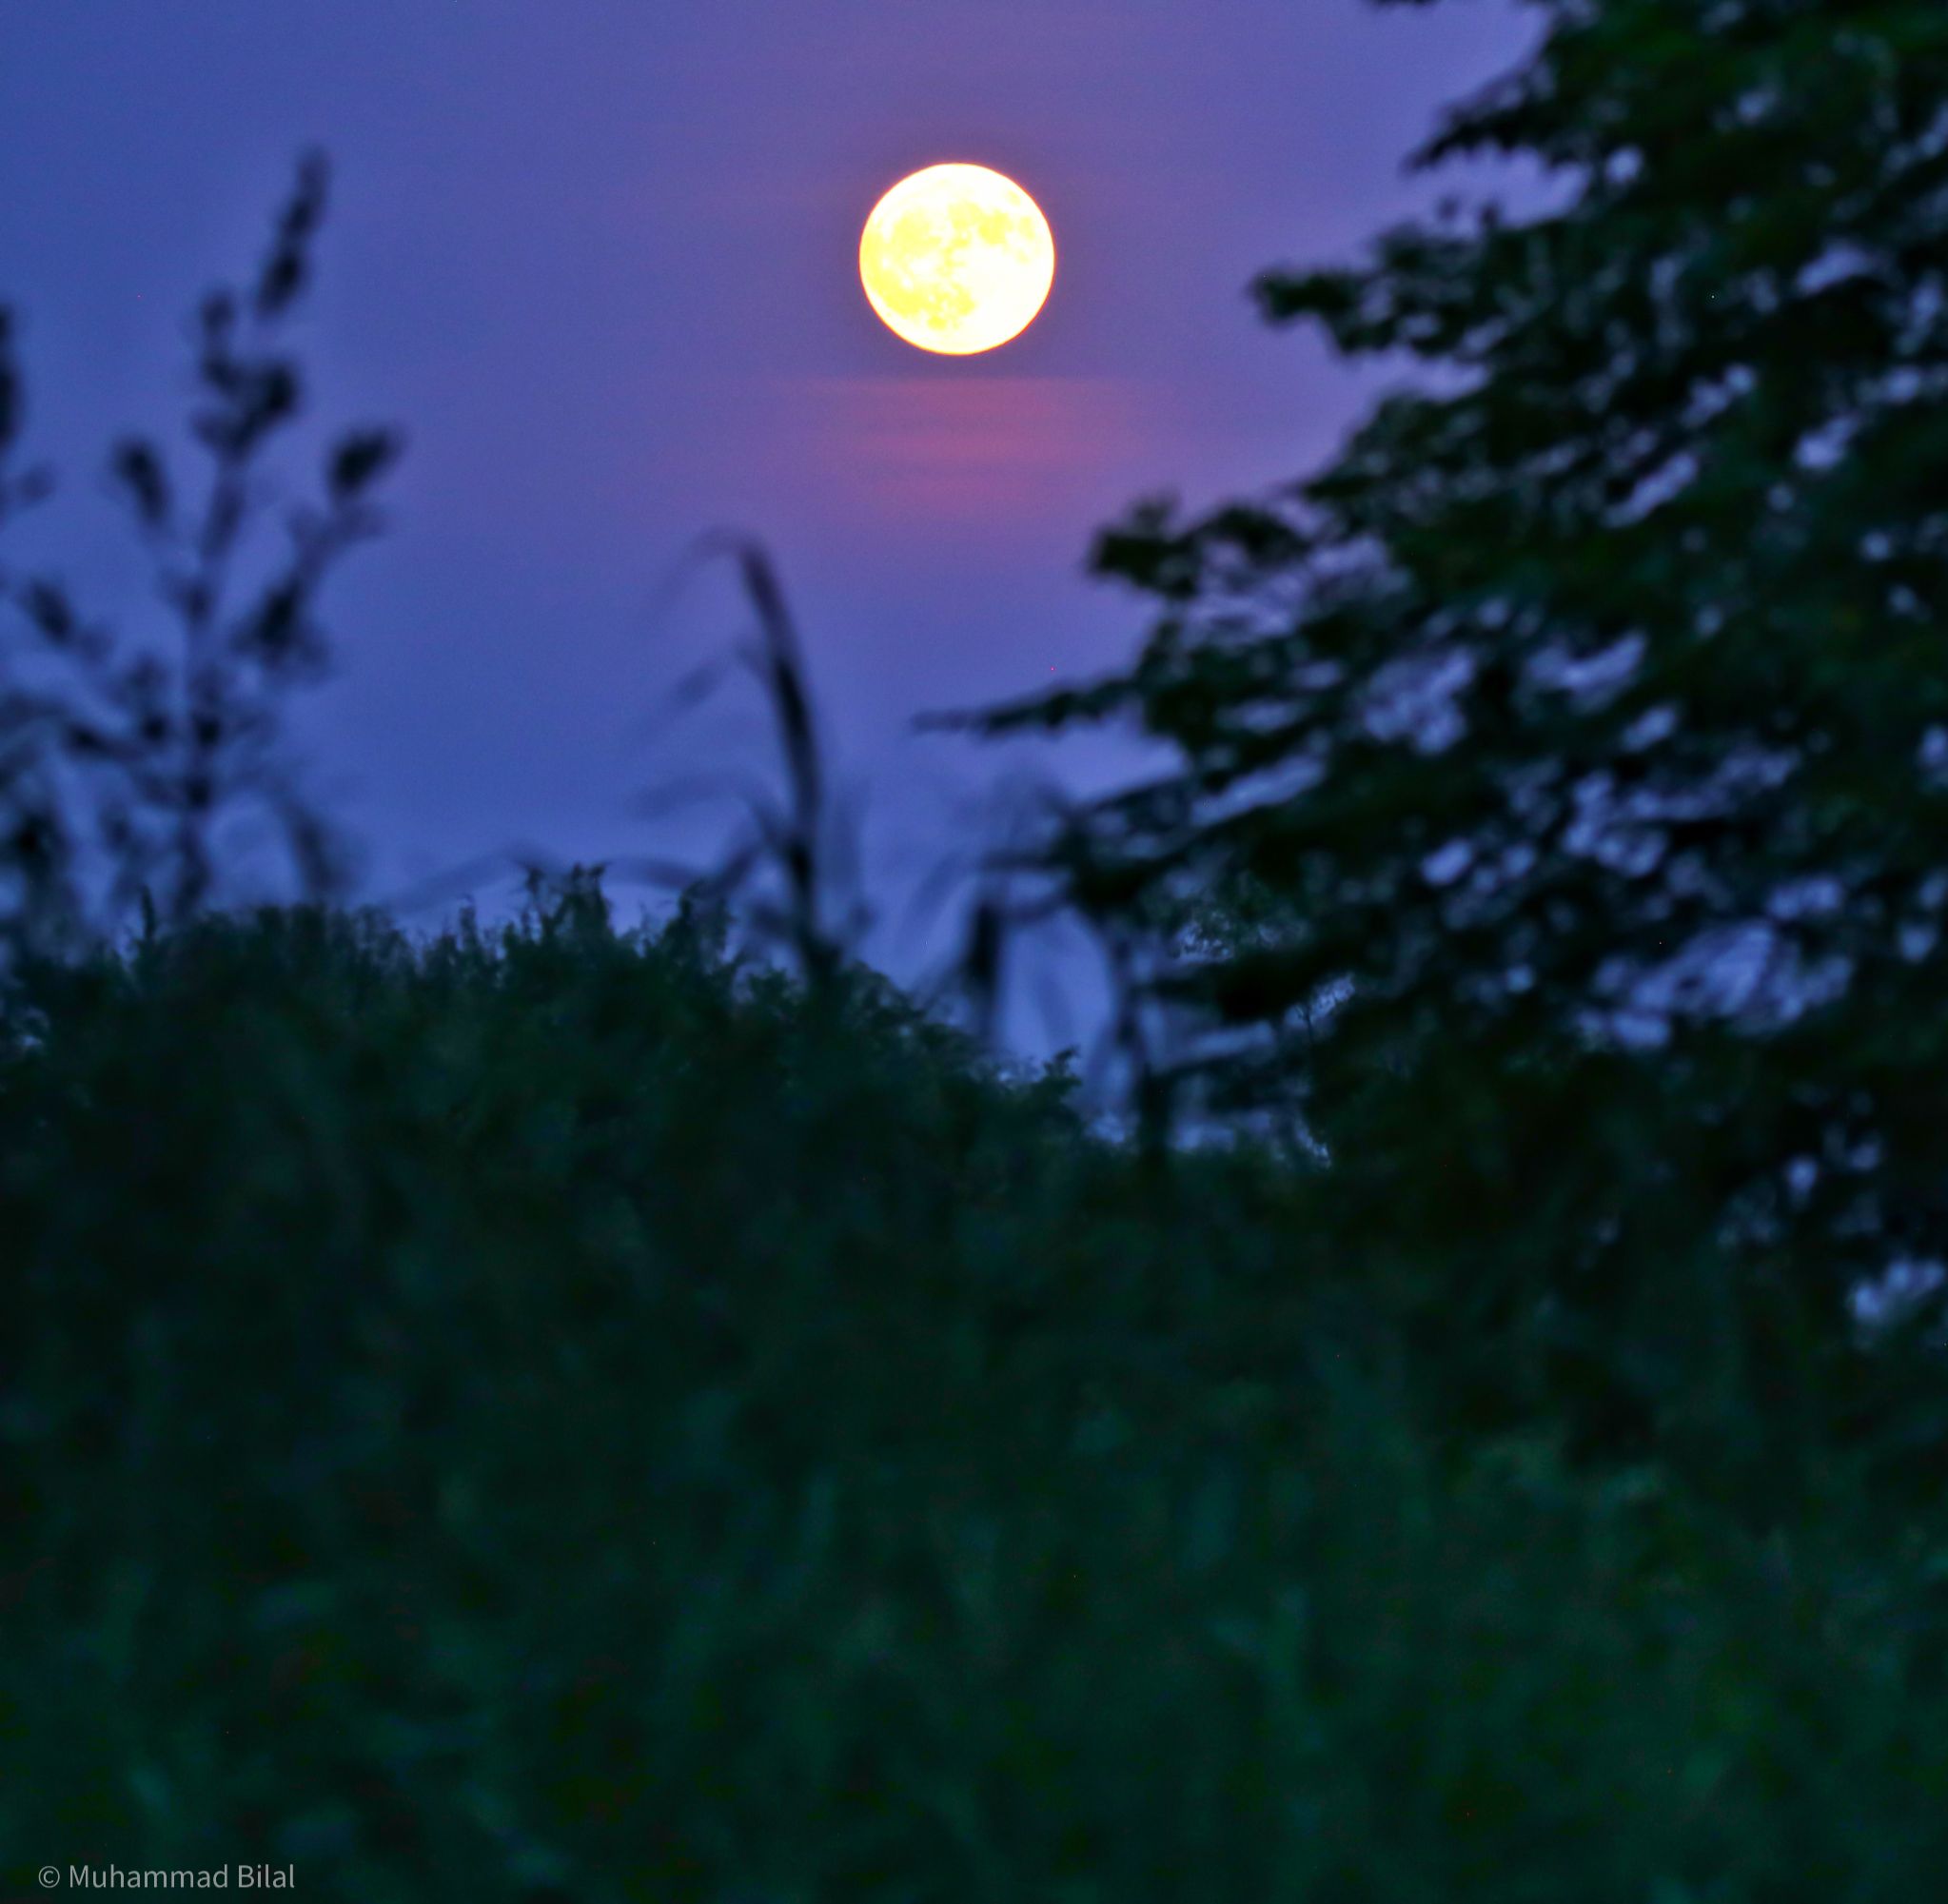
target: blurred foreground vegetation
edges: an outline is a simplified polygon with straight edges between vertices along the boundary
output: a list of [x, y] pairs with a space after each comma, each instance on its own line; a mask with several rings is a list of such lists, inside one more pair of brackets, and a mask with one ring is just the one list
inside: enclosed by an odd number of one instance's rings
[[1309, 1179], [1235, 1147], [1182, 1154], [1164, 1171], [1086, 1131], [1062, 1070], [1010, 1080], [856, 970], [824, 995], [735, 960], [695, 907], [659, 932], [619, 932], [585, 881], [493, 935], [466, 927], [417, 948], [375, 921], [308, 910], [209, 921], [17, 984], [0, 1045], [8, 1644], [0, 1656], [0, 1831], [10, 1860], [161, 1866], [289, 1859], [311, 1894], [712, 1898], [1890, 1899], [1925, 1897], [1948, 1845], [1948, 1520], [1799, 1408], [1729, 1393], [1679, 1454], [1574, 1461], [1547, 1406], [1492, 1421], [1454, 1369], [1497, 1367], [1516, 1399], [1537, 1347], [1519, 1325], [1450, 1325], [1332, 1235]]
[[[323, 165], [305, 166], [255, 282], [207, 300], [194, 329], [193, 461], [129, 438], [110, 468], [154, 561], [167, 641], [128, 644], [57, 578], [0, 568], [0, 1835], [7, 1871], [291, 1864], [305, 1892], [350, 1898], [1304, 1900], [1306, 1904], [1918, 1904], [1948, 1872], [1948, 1117], [1941, 1113], [1948, 947], [1948, 18], [1936, 0], [1545, 0], [1530, 62], [1448, 119], [1422, 158], [1527, 156], [1567, 190], [1534, 219], [1458, 205], [1384, 236], [1364, 266], [1262, 280], [1267, 315], [1317, 322], [1348, 358], [1410, 356], [1447, 374], [1382, 402], [1334, 463], [1304, 483], [1188, 521], [1159, 501], [1102, 538], [1096, 566], [1149, 597], [1158, 619], [1124, 676], [975, 716], [992, 730], [1126, 716], [1174, 750], [1173, 774], [1077, 808], [978, 867], [959, 976], [974, 1023], [994, 1023], [1011, 930], [1063, 910], [1103, 948], [1135, 1141], [1091, 1121], [1069, 1070], [1012, 1070], [859, 965], [862, 907], [785, 595], [758, 547], [733, 540], [785, 773], [716, 873], [637, 865], [685, 893], [673, 920], [621, 933], [591, 874], [536, 878], [520, 923], [418, 941], [345, 906], [350, 866], [283, 749], [285, 708], [325, 668], [324, 585], [367, 535], [401, 439], [369, 426], [337, 438], [305, 503], [267, 477], [304, 390], [287, 328], [324, 206]], [[0, 525], [45, 499], [0, 312]], [[266, 844], [305, 904], [255, 908]]]

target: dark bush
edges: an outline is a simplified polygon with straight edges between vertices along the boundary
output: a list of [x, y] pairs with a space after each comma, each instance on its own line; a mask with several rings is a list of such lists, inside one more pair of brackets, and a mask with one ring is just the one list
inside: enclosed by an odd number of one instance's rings
[[1375, 1279], [1331, 1264], [1309, 1232], [1307, 1185], [1237, 1149], [1190, 1154], [1162, 1179], [1083, 1128], [1061, 1072], [1009, 1081], [860, 972], [820, 989], [732, 965], [695, 909], [659, 932], [618, 933], [586, 882], [512, 929], [410, 943], [376, 921], [312, 911], [209, 920], [108, 958], [26, 974], [9, 1011], [0, 1110], [7, 1637], [0, 1665], [0, 1835], [11, 1862], [165, 1867], [289, 1861], [304, 1890], [344, 1897], [881, 1898], [1917, 1899], [1948, 1849], [1947, 1531], [1821, 1457], [1789, 1506], [1731, 1512], [1703, 1465], [1575, 1470], [1546, 1425], [1462, 1438]]

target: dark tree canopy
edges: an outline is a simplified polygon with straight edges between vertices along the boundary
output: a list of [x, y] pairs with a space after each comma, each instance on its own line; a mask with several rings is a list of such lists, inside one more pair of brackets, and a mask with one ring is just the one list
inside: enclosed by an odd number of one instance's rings
[[1447, 1235], [1509, 1267], [1519, 1235], [1556, 1287], [1734, 1248], [1835, 1306], [1862, 1275], [1948, 1257], [1943, 912], [1948, 881], [1948, 10], [1935, 0], [1542, 0], [1538, 48], [1521, 69], [1450, 114], [1416, 163], [1499, 156], [1539, 164], [1551, 186], [1535, 217], [1455, 205], [1385, 234], [1358, 268], [1269, 273], [1254, 288], [1270, 321], [1315, 321], [1348, 358], [1415, 359], [1437, 371], [1380, 403], [1328, 468], [1286, 492], [1186, 521], [1157, 502], [1101, 538], [1095, 565], [1155, 598], [1160, 619], [1127, 676], [989, 715], [994, 729], [1133, 715], [1178, 751], [1179, 771], [1092, 809], [1086, 829], [1084, 903], [1181, 925], [1218, 893], [1230, 922], [1158, 984], [1205, 1033], [1194, 1059], [1230, 1101], [1293, 1106], [1330, 1149], [1338, 1181], [1374, 1225]]

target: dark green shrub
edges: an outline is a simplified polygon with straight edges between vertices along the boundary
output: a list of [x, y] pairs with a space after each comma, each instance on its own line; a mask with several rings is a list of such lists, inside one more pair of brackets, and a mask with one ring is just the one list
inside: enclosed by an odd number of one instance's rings
[[6, 1636], [0, 1665], [0, 1843], [10, 1868], [292, 1862], [306, 1892], [358, 1897], [1128, 1898], [1909, 1900], [1925, 1894], [1948, 1840], [1943, 1523], [1862, 1491], [1834, 1455], [1778, 1510], [1729, 1511], [1703, 1468], [1575, 1469], [1549, 1432], [1456, 1440], [1432, 1371], [1365, 1273], [1335, 1266], [1311, 1233], [1309, 1186], [1241, 1152], [1193, 1155], [1161, 1178], [1086, 1132], [1060, 1074], [1007, 1083], [863, 972], [821, 989], [731, 966], [694, 913], [659, 933], [618, 934], [587, 886], [502, 934], [460, 930], [418, 947], [374, 921], [310, 911], [207, 921], [111, 958], [25, 976], [0, 1068]]

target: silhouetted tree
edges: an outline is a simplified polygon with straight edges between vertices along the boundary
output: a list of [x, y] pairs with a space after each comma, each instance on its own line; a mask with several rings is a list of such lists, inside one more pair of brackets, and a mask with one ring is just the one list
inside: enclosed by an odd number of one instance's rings
[[1642, 1409], [1674, 1397], [1693, 1341], [1790, 1387], [1807, 1342], [1839, 1340], [1861, 1279], [1948, 1260], [1948, 12], [1935, 0], [1549, 0], [1537, 50], [1515, 73], [1452, 112], [1416, 162], [1516, 157], [1544, 169], [1553, 208], [1521, 217], [1455, 202], [1386, 234], [1360, 268], [1269, 273], [1254, 288], [1271, 321], [1314, 320], [1348, 358], [1418, 359], [1443, 375], [1384, 400], [1321, 475], [1190, 521], [1153, 501], [1099, 540], [1094, 566], [1152, 597], [1160, 617], [1135, 666], [1117, 679], [987, 712], [989, 731], [1133, 715], [1179, 752], [1176, 771], [1092, 809], [1098, 906], [1168, 912], [1187, 950], [1156, 988], [1199, 1013], [1205, 1069], [1221, 1102], [1294, 1109], [1331, 1149], [1337, 1190], [1368, 1246], [1434, 1265], [1453, 1316], [1541, 1306], [1564, 1365], [1602, 1348]]

